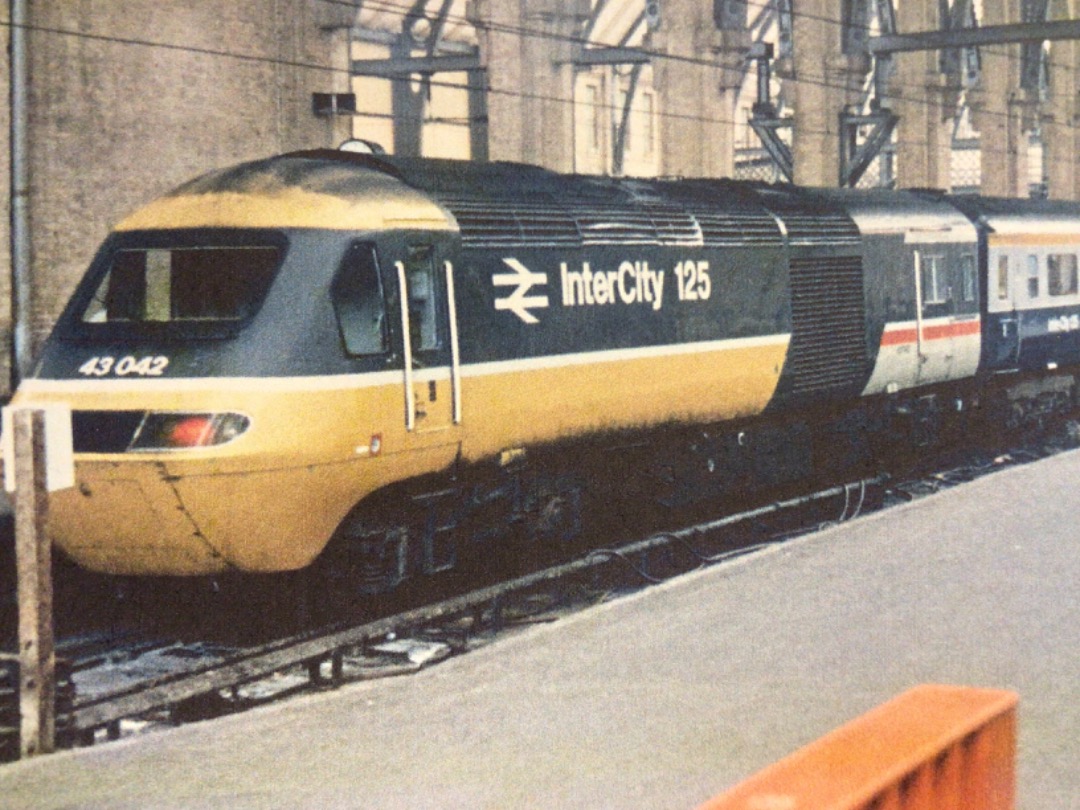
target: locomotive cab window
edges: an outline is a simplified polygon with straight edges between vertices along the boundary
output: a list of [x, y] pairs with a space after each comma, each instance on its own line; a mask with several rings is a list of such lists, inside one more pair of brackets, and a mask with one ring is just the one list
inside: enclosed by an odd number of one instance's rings
[[151, 328], [174, 325], [182, 327], [219, 324], [237, 326], [254, 316], [264, 300], [282, 259], [283, 249], [278, 246], [204, 246], [125, 248], [113, 252], [104, 276], [79, 316], [82, 323], [88, 325], [122, 325], [128, 328]]
[[385, 303], [374, 246], [368, 243], [353, 243], [349, 248], [332, 283], [331, 296], [343, 344], [347, 353], [353, 356], [364, 356], [386, 353], [389, 349], [385, 312]]

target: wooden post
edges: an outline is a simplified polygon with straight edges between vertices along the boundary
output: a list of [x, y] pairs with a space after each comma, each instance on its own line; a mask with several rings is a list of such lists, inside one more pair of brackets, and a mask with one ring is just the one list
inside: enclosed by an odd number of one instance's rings
[[25, 757], [52, 752], [55, 747], [55, 663], [52, 594], [51, 545], [47, 530], [48, 504], [45, 447], [45, 413], [41, 410], [19, 409], [13, 413], [15, 476], [15, 526], [19, 623], [21, 743], [21, 755]]

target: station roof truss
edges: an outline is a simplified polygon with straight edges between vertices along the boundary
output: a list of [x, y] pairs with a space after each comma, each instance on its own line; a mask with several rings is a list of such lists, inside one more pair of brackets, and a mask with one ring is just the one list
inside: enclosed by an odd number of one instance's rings
[[[1021, 44], [1021, 89], [1044, 96], [1047, 88], [1045, 43], [1055, 40], [1080, 39], [1080, 20], [1048, 21], [1049, 0], [1029, 0], [1022, 4], [1023, 22], [980, 27], [973, 0], [942, 0], [940, 30], [905, 33], [897, 32], [894, 0], [852, 0], [844, 4], [841, 31], [843, 51], [850, 55], [865, 54], [871, 74], [862, 103], [840, 112], [840, 186], [854, 186], [883, 148], [889, 144], [898, 119], [885, 102], [893, 55], [901, 52], [939, 50], [941, 71], [948, 79], [947, 88], [957, 100], [960, 89], [977, 83], [980, 70], [979, 48], [999, 44]], [[757, 43], [749, 56], [758, 63], [758, 93], [750, 123], [777, 167], [790, 181], [794, 170], [791, 152], [780, 132], [793, 126], [791, 116], [781, 116], [771, 99], [769, 63], [790, 55], [792, 0], [773, 0], [768, 4], [778, 23], [780, 52], [775, 54], [769, 44]]]

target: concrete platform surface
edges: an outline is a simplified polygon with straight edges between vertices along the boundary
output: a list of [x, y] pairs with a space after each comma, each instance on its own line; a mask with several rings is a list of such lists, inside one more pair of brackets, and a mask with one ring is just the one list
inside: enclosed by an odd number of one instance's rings
[[547, 626], [542, 626], [413, 676], [349, 686], [232, 717], [0, 767], [0, 806], [7, 808], [406, 808], [691, 808], [785, 754], [917, 683], [933, 682], [1008, 688], [1020, 693], [1019, 809], [1080, 810], [1080, 543], [1080, 452], [999, 473], [918, 502], [824, 531], [729, 565], [700, 572]]

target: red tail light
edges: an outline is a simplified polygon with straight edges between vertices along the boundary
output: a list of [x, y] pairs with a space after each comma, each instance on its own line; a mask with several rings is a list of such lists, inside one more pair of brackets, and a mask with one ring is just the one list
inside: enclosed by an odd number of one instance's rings
[[145, 417], [131, 446], [133, 450], [180, 449], [216, 446], [228, 443], [246, 431], [250, 423], [249, 418], [241, 414], [231, 413], [177, 413], [149, 412]]

